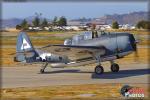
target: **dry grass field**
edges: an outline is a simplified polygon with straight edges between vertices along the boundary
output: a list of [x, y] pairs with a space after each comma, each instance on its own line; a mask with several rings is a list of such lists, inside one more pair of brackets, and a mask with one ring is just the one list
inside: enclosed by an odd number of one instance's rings
[[[3, 89], [2, 92], [2, 100], [37, 100], [72, 100], [105, 100], [103, 99], [107, 100], [109, 99], [114, 100], [123, 99], [123, 97], [120, 93], [120, 89], [122, 88], [123, 84], [89, 84], [87, 85], [81, 85], [59, 86], [40, 87], [30, 88], [23, 88], [7, 89]], [[144, 92], [148, 97], [148, 91], [149, 91], [146, 85], [142, 84], [137, 84], [136, 87], [141, 87], [143, 88], [145, 92]]]
[[[138, 58], [136, 58], [134, 53], [129, 55], [124, 58], [120, 59], [117, 60], [118, 63], [123, 64], [136, 63], [134, 62], [143, 63], [148, 63], [149, 56], [147, 55], [149, 55], [149, 51], [150, 49], [140, 48], [138, 50]], [[0, 58], [2, 62], [3, 66], [13, 67], [12, 66], [12, 65], [15, 66], [17, 66], [19, 63], [13, 61], [13, 59], [15, 55], [11, 55], [14, 53], [15, 53], [15, 48], [9, 48], [5, 49], [7, 48], [3, 48], [1, 49], [2, 53], [2, 58]], [[125, 61], [127, 62], [124, 62]]]
[[[45, 46], [49, 44], [63, 44], [64, 39], [68, 38], [80, 32], [76, 32], [72, 31], [73, 32], [27, 32], [31, 39], [33, 45], [38, 47]], [[5, 32], [1, 33], [1, 53], [2, 55], [0, 59], [4, 67], [5, 66], [17, 65], [19, 63], [14, 62], [13, 59], [15, 51], [16, 43], [17, 36], [19, 32], [17, 31], [13, 31], [9, 32]], [[142, 63], [148, 62], [149, 48], [140, 48], [138, 49], [139, 61], [137, 62], [144, 62]], [[120, 60], [118, 60], [118, 62], [123, 63], [125, 63], [124, 60], [126, 60], [126, 63], [131, 63], [135, 61], [134, 53]], [[150, 41], [142, 38], [139, 40], [141, 40], [139, 44], [141, 47], [141, 45], [148, 46], [146, 45], [150, 44]], [[136, 34], [149, 34], [149, 32], [147, 31], [126, 31]], [[112, 30], [110, 31], [114, 31], [116, 30]]]
[[[45, 87], [25, 88], [19, 88], [3, 89], [1, 90], [2, 94], [2, 96], [1, 100], [46, 100], [50, 99], [55, 100], [88, 100], [104, 100], [103, 98], [105, 98], [105, 100], [111, 99], [117, 100], [120, 99], [126, 99], [121, 96], [120, 91], [120, 90], [123, 85], [124, 84], [90, 84], [88, 85], [82, 85], [62, 86], [51, 86]], [[10, 32], [7, 32], [1, 33], [1, 45], [2, 45], [0, 49], [1, 51], [1, 56], [0, 60], [2, 63], [2, 67], [5, 66], [9, 67], [16, 66], [17, 66], [21, 63], [17, 63], [13, 61], [13, 57], [14, 57], [13, 53], [15, 53], [16, 37], [18, 34], [18, 32], [14, 31]], [[63, 40], [76, 34], [76, 32], [28, 32], [28, 34], [31, 38], [32, 42], [35, 46], [44, 46], [47, 44], [58, 44], [63, 43]], [[138, 59], [135, 58], [134, 53], [122, 59], [117, 60], [118, 64], [141, 63], [148, 63], [149, 55], [150, 48], [139, 48], [138, 51]], [[140, 46], [147, 46], [150, 41], [142, 39], [141, 43], [140, 41]], [[132, 31], [132, 33], [137, 34], [137, 32], [140, 34], [148, 34], [149, 36], [149, 32], [141, 31]], [[142, 84], [141, 86], [149, 93], [148, 87]]]
[[[84, 32], [82, 31], [74, 31], [66, 32], [60, 31], [62, 32], [48, 32], [42, 31], [40, 32], [27, 32], [31, 39], [34, 45], [40, 45], [42, 46], [48, 44], [58, 44], [63, 43], [64, 39], [68, 38], [78, 33]], [[17, 34], [18, 36], [19, 32], [13, 31], [11, 31], [13, 32], [2, 32], [1, 35], [1, 39], [2, 45], [16, 45]], [[129, 31], [117, 30], [117, 32], [127, 32], [137, 35], [144, 35], [142, 36], [146, 35], [144, 36], [150, 35], [150, 32], [148, 31]], [[140, 43], [138, 44], [142, 45], [146, 45], [150, 43], [150, 41], [149, 40], [144, 38], [140, 38]], [[116, 30], [110, 30], [107, 32], [116, 32]]]

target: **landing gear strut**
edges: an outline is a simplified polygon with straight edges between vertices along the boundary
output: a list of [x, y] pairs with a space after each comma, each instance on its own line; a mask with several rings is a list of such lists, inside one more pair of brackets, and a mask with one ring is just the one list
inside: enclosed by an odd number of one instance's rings
[[44, 73], [45, 68], [47, 67], [48, 63], [46, 61], [46, 63], [42, 65], [42, 69], [40, 69], [40, 73]]
[[111, 63], [111, 71], [114, 72], [118, 72], [119, 70], [119, 65], [115, 63]]
[[96, 60], [98, 64], [95, 68], [95, 73], [98, 75], [103, 74], [104, 70], [102, 65], [101, 67], [101, 60], [100, 56], [95, 56]]

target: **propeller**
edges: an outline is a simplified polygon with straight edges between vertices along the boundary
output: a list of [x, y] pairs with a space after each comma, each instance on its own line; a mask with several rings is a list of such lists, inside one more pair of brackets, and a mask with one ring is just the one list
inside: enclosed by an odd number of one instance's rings
[[137, 45], [139, 42], [137, 36], [136, 36], [132, 34], [129, 35], [130, 41], [130, 42], [132, 46], [134, 53], [133, 57], [134, 55], [134, 61], [138, 61], [139, 58]]
[[139, 56], [138, 47], [137, 47], [140, 40], [138, 32], [135, 37], [134, 35], [135, 39], [134, 44], [134, 51], [135, 49], [134, 56], [134, 61], [137, 62], [139, 61]]
[[135, 62], [139, 61], [139, 53], [138, 55], [139, 51], [138, 53], [137, 42], [136, 44], [136, 48], [134, 54], [134, 60]]

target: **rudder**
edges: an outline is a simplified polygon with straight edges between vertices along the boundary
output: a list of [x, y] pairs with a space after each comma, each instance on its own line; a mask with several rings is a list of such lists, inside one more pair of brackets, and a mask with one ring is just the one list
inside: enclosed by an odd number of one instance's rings
[[34, 49], [31, 42], [29, 38], [25, 32], [20, 32], [19, 36], [18, 34], [17, 43], [16, 47], [17, 46], [16, 48], [16, 52], [23, 52], [30, 51], [34, 50]]
[[16, 51], [16, 58], [15, 56], [14, 61], [21, 62], [25, 62], [29, 63], [30, 62], [34, 62], [34, 60], [35, 60], [37, 55], [36, 51], [35, 51], [33, 46], [31, 42], [29, 37], [28, 36], [25, 32], [20, 32], [17, 38]]

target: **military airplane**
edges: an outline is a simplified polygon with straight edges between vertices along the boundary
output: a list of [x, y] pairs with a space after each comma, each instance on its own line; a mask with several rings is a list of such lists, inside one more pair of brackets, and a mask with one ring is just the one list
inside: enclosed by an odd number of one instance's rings
[[44, 63], [40, 71], [41, 73], [45, 73], [45, 69], [50, 63], [52, 68], [58, 66], [54, 66], [54, 64], [62, 65], [67, 66], [77, 64], [89, 64], [91, 60], [91, 63], [97, 63], [97, 65], [95, 68], [95, 73], [98, 74], [102, 74], [104, 71], [103, 67], [101, 64], [101, 62], [109, 61], [111, 65], [110, 69], [111, 69], [112, 72], [118, 72], [119, 70], [119, 66], [118, 64], [114, 62], [114, 60], [122, 58], [128, 55], [133, 52], [137, 52], [137, 42], [133, 34], [129, 33], [113, 33], [101, 31], [102, 32], [97, 32], [95, 36], [92, 31], [89, 31], [72, 36], [74, 37], [69, 38], [64, 41], [64, 44], [58, 44], [56, 45], [50, 44], [46, 46], [36, 49], [33, 46], [26, 32], [21, 31], [23, 32], [20, 32], [17, 39], [16, 52], [16, 56], [14, 57], [14, 61], [20, 62], [31, 63]]

